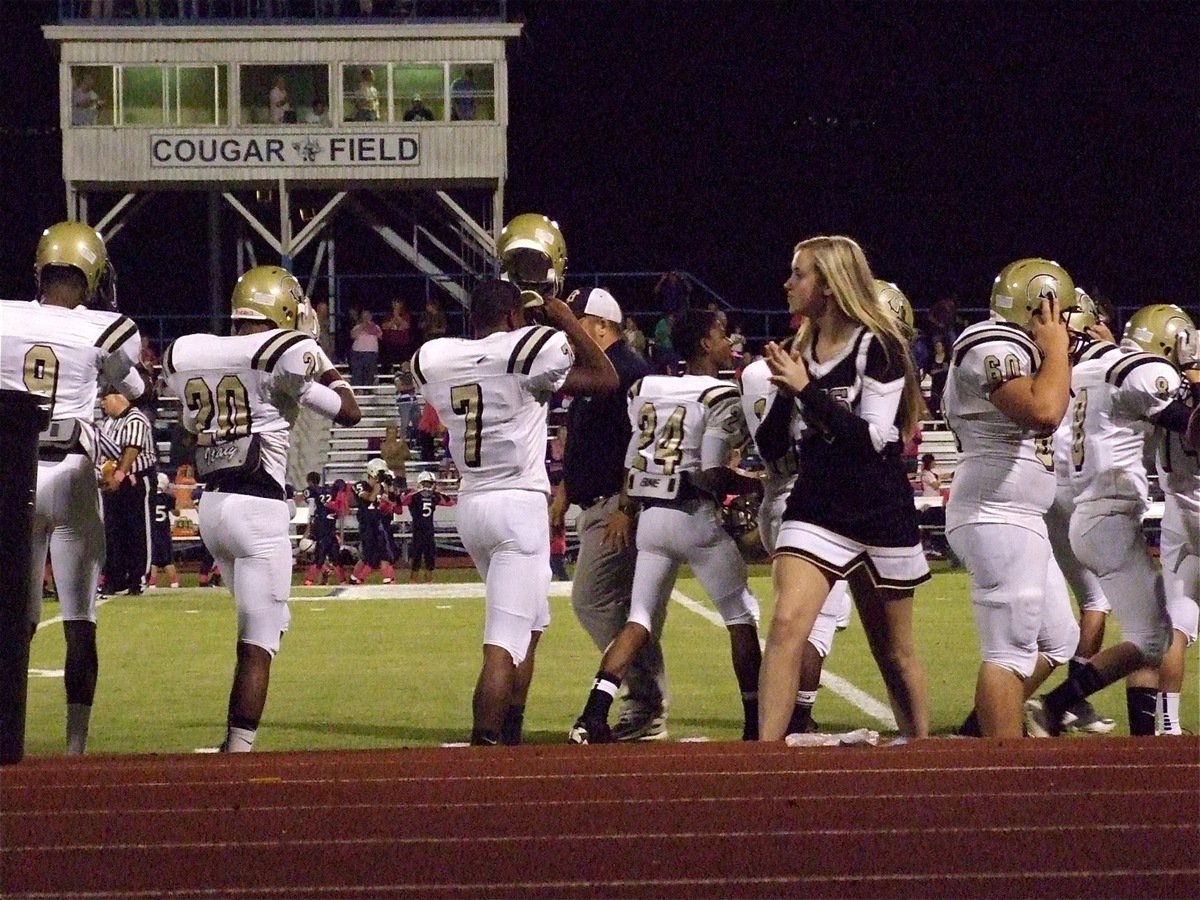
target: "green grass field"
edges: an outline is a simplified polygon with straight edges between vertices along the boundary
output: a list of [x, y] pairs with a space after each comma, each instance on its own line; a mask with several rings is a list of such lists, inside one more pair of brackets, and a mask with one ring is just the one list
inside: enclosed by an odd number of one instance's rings
[[[466, 739], [470, 730], [470, 699], [480, 662], [483, 600], [454, 595], [453, 582], [477, 582], [472, 569], [439, 572], [439, 597], [342, 600], [323, 588], [294, 588], [291, 627], [273, 667], [270, 694], [256, 747], [262, 751], [430, 746]], [[190, 752], [220, 743], [234, 657], [235, 619], [232, 601], [224, 588], [184, 588], [110, 599], [99, 610], [100, 675], [88, 747], [91, 753]], [[741, 736], [741, 711], [724, 630], [687, 605], [672, 603], [663, 640], [672, 692], [669, 728], [672, 739], [732, 740]], [[940, 571], [917, 595], [917, 640], [929, 682], [933, 732], [950, 733], [970, 708], [978, 655], [964, 571]], [[587, 695], [600, 656], [576, 622], [566, 596], [551, 599], [553, 623], [541, 642], [526, 720], [526, 741], [561, 743]], [[29, 755], [58, 754], [64, 746], [63, 643], [62, 628], [53, 622], [39, 632], [32, 647], [26, 743]], [[826, 668], [880, 702], [886, 696], [857, 622], [838, 636]], [[824, 687], [814, 714], [826, 732], [865, 727], [885, 732], [885, 725]], [[1188, 685], [1182, 701], [1184, 728], [1197, 731], [1197, 652], [1193, 646], [1188, 659]], [[1123, 684], [1114, 685], [1093, 698], [1098, 710], [1118, 720], [1117, 734], [1126, 733]], [[762, 601], [764, 624], [770, 620], [770, 578], [766, 566], [754, 566], [752, 587]], [[681, 577], [676, 589], [712, 610], [696, 580]], [[48, 620], [57, 614], [57, 603], [47, 602], [43, 613]], [[1108, 640], [1117, 638], [1115, 623], [1110, 623]]]

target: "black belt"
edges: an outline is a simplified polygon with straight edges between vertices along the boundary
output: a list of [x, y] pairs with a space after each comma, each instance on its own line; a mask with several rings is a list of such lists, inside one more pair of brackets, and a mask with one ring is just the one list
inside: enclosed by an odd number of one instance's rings
[[210, 481], [205, 484], [205, 491], [210, 491], [216, 493], [230, 493], [267, 499], [285, 501], [286, 497], [283, 489], [274, 483], [266, 484], [260, 481], [245, 479], [227, 479], [219, 481]]
[[595, 496], [587, 500], [578, 503], [582, 511], [586, 511], [596, 505], [605, 501], [619, 493], [619, 490], [604, 494]]

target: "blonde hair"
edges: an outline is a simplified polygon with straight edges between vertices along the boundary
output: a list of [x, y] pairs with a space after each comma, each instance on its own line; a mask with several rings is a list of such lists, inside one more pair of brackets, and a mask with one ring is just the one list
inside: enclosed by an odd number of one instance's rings
[[[901, 436], [906, 442], [912, 435], [926, 410], [903, 324], [879, 301], [873, 275], [864, 253], [858, 243], [846, 236], [818, 236], [801, 241], [794, 247], [793, 256], [804, 250], [812, 254], [819, 283], [831, 290], [838, 308], [847, 318], [864, 326], [879, 338], [889, 362], [893, 353], [899, 353], [903, 365], [905, 382], [902, 399]], [[813, 322], [807, 318], [796, 334], [797, 345], [812, 349]]]

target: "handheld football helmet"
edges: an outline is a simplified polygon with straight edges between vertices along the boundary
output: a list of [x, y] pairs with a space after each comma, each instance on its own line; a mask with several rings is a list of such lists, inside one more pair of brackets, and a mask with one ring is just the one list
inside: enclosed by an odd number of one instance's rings
[[1045, 299], [1057, 299], [1061, 305], [1074, 303], [1074, 283], [1070, 275], [1056, 262], [1040, 258], [1027, 258], [1015, 261], [1004, 267], [995, 279], [990, 300], [990, 309], [1004, 320], [1023, 327], [1028, 325]]
[[231, 316], [234, 320], [247, 321], [267, 321], [280, 328], [297, 329], [301, 328], [301, 315], [311, 313], [308, 301], [297, 279], [283, 268], [276, 266], [258, 266], [247, 271], [238, 278], [231, 295]]
[[377, 457], [368, 461], [366, 468], [366, 473], [368, 477], [378, 480], [381, 475], [389, 472], [387, 464], [383, 459]]
[[170, 481], [169, 477], [166, 473], [160, 472], [156, 476], [157, 490], [164, 493], [170, 488]]
[[429, 471], [421, 471], [416, 479], [419, 486], [427, 487], [434, 485], [436, 479], [433, 473]]
[[[527, 213], [516, 216], [503, 227], [497, 245], [497, 255], [500, 261], [501, 279], [515, 283], [524, 293], [529, 292], [542, 299], [561, 294], [567, 262], [567, 248], [558, 224], [542, 214]], [[534, 297], [526, 297], [526, 307], [541, 305]]]
[[896, 284], [879, 279], [875, 279], [876, 296], [880, 302], [884, 303], [904, 326], [909, 333], [913, 330], [915, 322], [914, 314], [910, 302]]
[[1066, 310], [1065, 321], [1070, 330], [1080, 333], [1086, 333], [1086, 329], [1096, 325], [1100, 318], [1097, 303], [1081, 288], [1076, 286], [1075, 291], [1074, 306]]
[[109, 260], [104, 240], [96, 230], [81, 222], [65, 221], [48, 227], [43, 231], [35, 252], [35, 278], [39, 297], [41, 293], [43, 269], [57, 266], [74, 268], [83, 275], [87, 286], [86, 304], [89, 308], [116, 310], [116, 281], [115, 272]]
[[1171, 304], [1154, 304], [1141, 308], [1128, 319], [1121, 343], [1135, 346], [1147, 352], [1164, 357], [1174, 365], [1178, 365], [1176, 350], [1177, 334], [1186, 329], [1194, 329], [1195, 325], [1190, 315], [1178, 306]]

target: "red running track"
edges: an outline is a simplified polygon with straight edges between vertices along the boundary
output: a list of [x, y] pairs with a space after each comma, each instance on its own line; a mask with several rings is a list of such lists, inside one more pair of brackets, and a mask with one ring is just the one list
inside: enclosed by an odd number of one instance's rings
[[1200, 894], [1200, 738], [1098, 738], [1009, 742], [941, 739], [888, 748], [790, 749], [781, 744], [722, 743], [580, 747], [550, 746], [238, 755], [39, 758], [0, 770], [0, 895], [7, 897], [253, 897], [276, 898], [497, 897], [546, 898], [645, 897], [1193, 897]]

